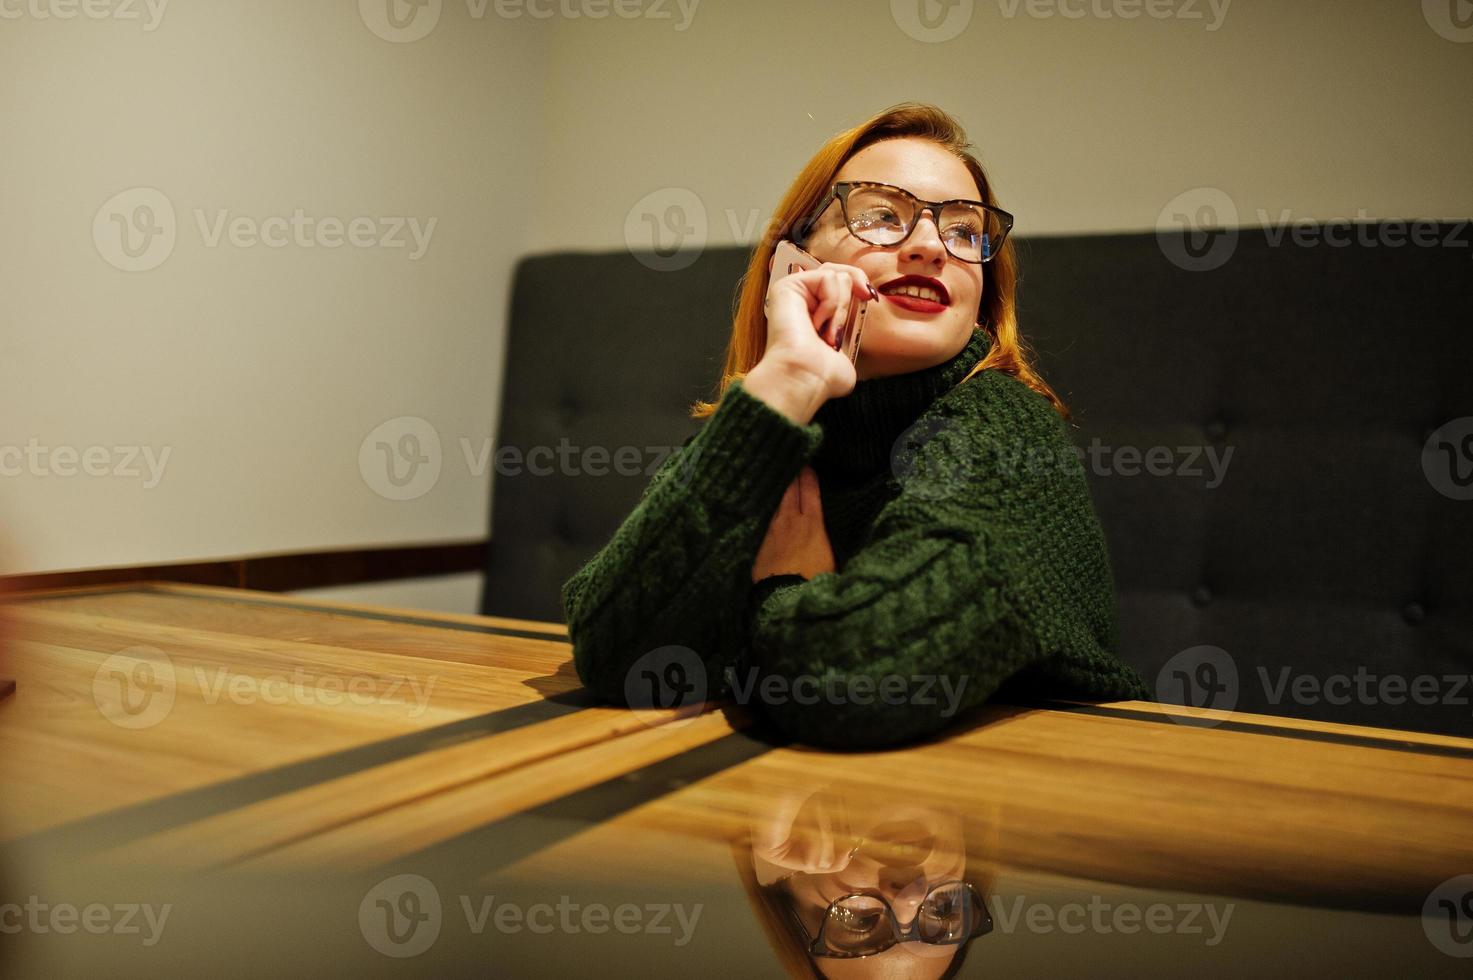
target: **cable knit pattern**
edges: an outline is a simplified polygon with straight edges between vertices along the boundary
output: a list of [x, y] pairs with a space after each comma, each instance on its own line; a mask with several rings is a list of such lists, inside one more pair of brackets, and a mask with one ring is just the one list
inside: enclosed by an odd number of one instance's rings
[[[1109, 699], [1149, 697], [1138, 674], [1115, 658], [1115, 597], [1105, 544], [1067, 428], [1047, 400], [1011, 377], [989, 370], [957, 384], [987, 351], [987, 336], [979, 329], [955, 357], [919, 372], [858, 382], [849, 397], [827, 401], [809, 425], [798, 426], [734, 382], [704, 426], [664, 463], [612, 540], [563, 586], [562, 597], [579, 677], [595, 694], [622, 702], [627, 673], [638, 658], [657, 647], [678, 643], [700, 655], [712, 694], [746, 698], [788, 734], [804, 742], [836, 748], [875, 748], [929, 735], [1006, 684], [1010, 691]], [[819, 475], [824, 518], [839, 570], [808, 579], [778, 574], [751, 585], [751, 566], [782, 494], [806, 463]]]

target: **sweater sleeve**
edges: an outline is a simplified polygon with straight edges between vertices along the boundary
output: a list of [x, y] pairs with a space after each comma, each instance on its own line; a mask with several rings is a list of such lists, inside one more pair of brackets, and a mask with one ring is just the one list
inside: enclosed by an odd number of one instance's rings
[[724, 695], [725, 674], [744, 643], [752, 567], [772, 516], [786, 489], [819, 447], [823, 432], [817, 423], [800, 426], [746, 390], [740, 379], [729, 385], [717, 408], [698, 432], [665, 460], [611, 540], [561, 587], [561, 598], [579, 679], [598, 696], [623, 704], [627, 674], [641, 656], [671, 644], [687, 647], [703, 663], [708, 696]]
[[1082, 465], [1061, 420], [1046, 400], [1010, 377], [988, 371], [945, 394], [912, 430], [930, 433], [912, 441], [897, 458], [899, 494], [882, 509], [867, 541], [840, 570], [803, 580], [789, 576], [766, 579], [751, 590], [747, 691], [776, 726], [800, 741], [832, 748], [875, 748], [927, 736], [947, 725], [956, 714], [984, 701], [1014, 675], [1045, 678], [1055, 691], [1090, 692], [1124, 698], [1145, 696], [1139, 676], [1115, 659], [1114, 591], [1105, 542], [1089, 496]]

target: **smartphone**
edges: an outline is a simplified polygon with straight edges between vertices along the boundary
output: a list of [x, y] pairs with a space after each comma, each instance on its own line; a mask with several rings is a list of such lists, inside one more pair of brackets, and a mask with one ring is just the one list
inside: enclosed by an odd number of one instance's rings
[[[789, 240], [781, 240], [776, 245], [769, 268], [769, 287], [780, 278], [798, 271], [818, 268], [822, 262]], [[857, 359], [868, 300], [850, 301], [845, 323], [839, 334], [839, 350], [854, 363]]]

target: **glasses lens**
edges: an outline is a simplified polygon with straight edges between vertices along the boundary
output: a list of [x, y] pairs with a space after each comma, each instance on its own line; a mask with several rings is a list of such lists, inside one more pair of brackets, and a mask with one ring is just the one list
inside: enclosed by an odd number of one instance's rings
[[1006, 230], [1001, 219], [992, 212], [974, 205], [954, 203], [946, 206], [942, 211], [940, 222], [941, 237], [948, 250], [957, 257], [969, 262], [983, 262], [996, 254]]
[[[846, 204], [849, 228], [854, 235], [867, 243], [880, 246], [894, 245], [906, 239], [917, 216], [918, 206], [914, 198], [898, 190], [877, 186], [856, 186], [849, 191]], [[944, 245], [953, 256], [968, 262], [984, 262], [995, 256], [1007, 232], [1003, 219], [993, 212], [972, 204], [952, 203], [942, 208], [937, 224]]]
[[958, 942], [966, 938], [971, 929], [973, 916], [971, 895], [964, 882], [958, 882], [937, 888], [924, 901], [918, 913], [916, 923], [917, 930], [923, 941], [930, 943], [945, 943]]
[[894, 245], [904, 238], [914, 217], [915, 202], [902, 193], [883, 187], [859, 186], [849, 192], [846, 203], [846, 212], [850, 229], [860, 239], [875, 245]]
[[894, 941], [893, 928], [886, 905], [877, 898], [869, 896], [853, 896], [837, 901], [830, 907], [823, 926], [823, 937], [830, 947], [843, 954], [858, 956], [869, 955], [887, 948]]

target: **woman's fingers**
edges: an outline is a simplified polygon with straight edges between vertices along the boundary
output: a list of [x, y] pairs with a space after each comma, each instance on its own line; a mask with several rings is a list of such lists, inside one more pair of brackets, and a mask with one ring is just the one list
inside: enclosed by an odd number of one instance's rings
[[807, 277], [809, 288], [816, 301], [810, 312], [813, 323], [820, 337], [832, 348], [837, 349], [840, 342], [840, 334], [848, 318], [849, 310], [853, 303], [873, 299], [878, 295], [864, 272], [856, 267], [835, 263], [826, 263], [820, 268], [797, 274]]

